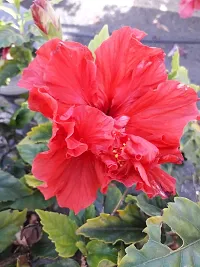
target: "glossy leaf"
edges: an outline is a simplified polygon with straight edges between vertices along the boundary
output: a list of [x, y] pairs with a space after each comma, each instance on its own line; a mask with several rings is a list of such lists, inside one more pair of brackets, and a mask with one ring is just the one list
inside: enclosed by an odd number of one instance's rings
[[43, 184], [43, 182], [38, 180], [39, 179], [37, 179], [32, 175], [25, 175], [24, 178], [26, 183], [29, 187], [36, 188], [42, 184]]
[[0, 252], [1, 252], [15, 240], [15, 234], [20, 230], [20, 226], [23, 225], [24, 222], [26, 218], [26, 210], [22, 211], [23, 212], [6, 210], [7, 211], [4, 211], [0, 212]]
[[59, 254], [61, 257], [65, 257], [66, 258], [71, 257], [76, 253], [77, 249], [76, 245], [75, 245], [79, 238], [78, 237], [75, 232], [76, 232], [77, 226], [74, 221], [71, 220], [68, 216], [61, 214], [50, 212], [40, 210], [36, 210], [41, 219], [41, 222], [43, 226], [43, 230], [48, 233], [49, 237], [55, 244], [56, 250]]
[[54, 198], [48, 199], [50, 200], [45, 200], [43, 195], [37, 190], [32, 194], [32, 195], [17, 199], [17, 200], [13, 202], [10, 206], [10, 208], [22, 210], [22, 209], [26, 208], [30, 210], [39, 209], [45, 209], [50, 206], [55, 202]]
[[0, 25], [0, 47], [9, 47], [13, 44], [17, 45], [15, 46], [20, 46], [26, 41], [27, 41], [22, 35], [18, 33], [9, 25]]
[[19, 144], [18, 142], [17, 148], [19, 153], [23, 160], [31, 165], [36, 155], [39, 153], [47, 150], [47, 148], [46, 144], [42, 143], [35, 143], [27, 137], [25, 137]]
[[1, 170], [0, 171], [0, 201], [10, 201], [18, 199], [22, 197], [27, 196], [33, 193], [32, 190], [27, 187], [22, 183], [21, 183], [19, 179], [16, 178], [10, 174]]
[[99, 33], [100, 34], [95, 35], [94, 39], [90, 41], [89, 45], [88, 46], [88, 47], [93, 54], [93, 55], [95, 59], [95, 53], [94, 53], [95, 51], [103, 42], [104, 41], [109, 38], [109, 36], [108, 25], [104, 25], [104, 26]]
[[106, 194], [104, 205], [104, 212], [107, 213], [112, 213], [116, 206], [120, 200], [122, 196], [121, 192], [115, 185], [111, 185], [111, 187], [110, 185]]
[[49, 239], [47, 234], [45, 233], [43, 233], [41, 240], [32, 246], [34, 247], [31, 248], [31, 252], [33, 256], [43, 258], [56, 258], [58, 257], [58, 253], [55, 250], [55, 246], [53, 242]]
[[11, 120], [10, 124], [15, 127], [18, 128], [22, 128], [31, 121], [34, 116], [35, 113], [31, 111], [27, 107], [23, 106], [17, 110], [13, 115], [11, 119]]
[[[162, 214], [162, 210], [167, 207], [167, 202], [168, 204], [169, 200], [164, 200], [160, 197], [155, 197], [151, 199], [147, 197], [147, 195], [143, 193], [140, 193], [136, 198], [137, 202], [137, 206], [145, 213], [150, 216], [158, 216]], [[170, 200], [173, 201], [173, 199]]]
[[178, 249], [174, 251], [165, 245], [161, 244], [160, 237], [161, 217], [153, 217], [147, 220], [147, 230], [149, 237], [149, 241], [145, 244], [141, 250], [137, 250], [134, 245], [129, 246], [126, 250], [127, 255], [121, 260], [119, 267], [132, 267], [136, 266], [155, 267], [165, 266], [174, 267], [183, 267], [187, 266], [198, 267], [200, 260], [200, 221], [197, 214], [200, 214], [200, 205], [197, 204], [185, 198], [175, 197], [175, 203], [169, 203], [169, 207], [166, 209], [164, 209], [163, 220], [168, 225], [172, 228], [171, 229], [181, 237], [183, 241], [183, 245]]
[[47, 143], [51, 137], [52, 135], [52, 124], [50, 122], [46, 122], [48, 123], [40, 124], [32, 128], [30, 132], [27, 133], [28, 138], [34, 142], [37, 143]]
[[145, 223], [143, 219], [140, 214], [140, 212], [137, 206], [130, 204], [123, 210], [118, 210], [116, 217], [111, 215], [102, 213], [99, 217], [92, 219], [88, 220], [87, 223], [82, 226], [77, 230], [77, 234], [83, 235], [92, 239], [97, 239], [104, 242], [109, 243], [115, 243], [120, 240], [124, 241], [126, 244], [138, 242], [144, 238], [146, 234], [142, 232], [145, 227]]
[[108, 260], [116, 264], [117, 262], [117, 249], [113, 247], [110, 245], [106, 244], [103, 242], [95, 240], [88, 242], [86, 249], [87, 247], [88, 254], [87, 258], [87, 262], [90, 267], [98, 267], [100, 262], [103, 260]]
[[78, 226], [81, 226], [83, 224], [89, 219], [96, 217], [96, 210], [94, 205], [92, 203], [92, 205], [85, 209], [80, 211], [79, 213], [75, 215], [75, 214], [71, 209], [69, 213], [69, 218], [74, 221], [75, 221]]

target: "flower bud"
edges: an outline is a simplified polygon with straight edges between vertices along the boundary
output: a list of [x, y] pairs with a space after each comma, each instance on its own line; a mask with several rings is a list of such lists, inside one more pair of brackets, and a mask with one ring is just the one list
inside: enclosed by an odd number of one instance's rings
[[31, 10], [34, 22], [38, 28], [42, 31], [43, 35], [49, 39], [56, 37], [62, 38], [62, 31], [60, 21], [55, 12], [49, 0], [35, 0], [32, 5], [31, 8]]

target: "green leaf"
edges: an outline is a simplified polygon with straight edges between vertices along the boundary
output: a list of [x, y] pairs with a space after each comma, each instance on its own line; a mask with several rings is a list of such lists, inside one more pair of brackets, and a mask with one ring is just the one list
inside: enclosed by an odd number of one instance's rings
[[35, 143], [27, 137], [25, 137], [19, 144], [18, 142], [17, 149], [18, 151], [23, 160], [31, 165], [36, 155], [39, 153], [47, 150], [47, 148], [46, 144], [40, 143]]
[[45, 200], [43, 195], [37, 190], [32, 194], [33, 195], [28, 196], [18, 199], [11, 204], [10, 207], [10, 208], [22, 210], [22, 209], [27, 208], [28, 210], [41, 209], [45, 209], [50, 206], [56, 201], [54, 200], [56, 199], [52, 198], [48, 200]]
[[169, 200], [164, 200], [160, 197], [156, 197], [151, 199], [147, 197], [147, 195], [143, 193], [140, 193], [136, 198], [137, 202], [137, 206], [145, 213], [150, 216], [158, 216], [162, 214], [162, 210], [167, 207], [167, 202], [168, 204]]
[[41, 219], [41, 223], [44, 225], [43, 230], [48, 233], [49, 237], [55, 244], [56, 250], [59, 254], [61, 257], [65, 257], [66, 258], [74, 256], [77, 250], [76, 243], [79, 239], [75, 232], [76, 232], [77, 226], [74, 221], [71, 220], [68, 216], [61, 214], [50, 212], [40, 210], [36, 210]]
[[38, 123], [36, 124], [40, 124], [48, 122], [49, 120], [42, 115], [41, 113], [37, 112], [35, 112], [34, 120]]
[[71, 259], [61, 259], [59, 260], [54, 263], [45, 265], [47, 267], [80, 267], [80, 266], [75, 260]]
[[198, 267], [200, 260], [200, 221], [197, 214], [200, 214], [200, 205], [197, 204], [185, 198], [175, 197], [175, 203], [169, 203], [169, 207], [166, 209], [164, 209], [163, 220], [166, 223], [171, 227], [171, 229], [181, 237], [183, 241], [183, 245], [178, 249], [174, 251], [165, 245], [162, 244], [160, 240], [160, 230], [161, 224], [158, 218], [154, 217], [147, 220], [147, 230], [149, 237], [149, 241], [145, 244], [141, 250], [137, 250], [134, 245], [129, 246], [126, 250], [127, 254], [120, 263], [119, 267], [132, 267], [136, 266], [155, 267], [165, 266], [176, 267], [183, 267], [187, 266]]
[[95, 56], [96, 58], [94, 51], [95, 53], [95, 51], [103, 42], [104, 41], [109, 38], [109, 36], [108, 25], [104, 25], [100, 32], [98, 33], [100, 34], [95, 35], [94, 39], [90, 41], [89, 45], [88, 46], [88, 47], [92, 53], [95, 59]]
[[32, 246], [34, 247], [31, 248], [31, 252], [33, 256], [43, 258], [56, 258], [58, 257], [58, 253], [55, 250], [55, 246], [53, 242], [49, 239], [47, 234], [45, 233], [43, 233], [41, 240]]
[[106, 244], [103, 242], [95, 240], [88, 242], [86, 249], [87, 247], [88, 254], [87, 258], [87, 262], [90, 267], [98, 267], [99, 263], [103, 260], [108, 260], [116, 264], [117, 262], [117, 253], [118, 255], [117, 249], [110, 245]]
[[117, 265], [111, 261], [107, 260], [103, 260], [99, 262], [98, 267], [113, 267]]
[[113, 185], [109, 186], [108, 191], [106, 195], [105, 201], [104, 208], [105, 213], [112, 213], [112, 212], [120, 200], [122, 196], [121, 192], [115, 185], [111, 186]]
[[20, 69], [19, 68], [16, 61], [14, 60], [9, 60], [5, 62], [0, 68], [0, 86], [3, 85], [8, 85], [10, 83], [10, 79], [14, 77], [18, 74], [20, 73]]
[[36, 188], [42, 184], [43, 184], [43, 182], [39, 180], [38, 180], [32, 175], [25, 175], [24, 178], [27, 185], [33, 188]]
[[176, 80], [184, 84], [190, 84], [190, 81], [188, 75], [188, 71], [185, 67], [181, 66], [180, 65], [180, 57], [178, 49], [174, 54], [172, 58], [172, 60], [171, 67], [172, 67], [171, 71], [168, 76], [169, 79], [172, 80]]
[[26, 107], [22, 106], [24, 107], [20, 107], [13, 115], [11, 119], [11, 120], [10, 124], [15, 127], [18, 128], [22, 128], [30, 122], [34, 116], [35, 113], [30, 110]]
[[31, 141], [32, 140], [35, 143], [47, 143], [51, 137], [52, 135], [52, 124], [50, 122], [46, 122], [46, 123], [38, 125], [38, 126], [32, 128], [30, 132], [27, 133], [27, 135]]
[[0, 47], [9, 47], [13, 44], [17, 45], [15, 46], [21, 46], [24, 42], [28, 41], [22, 35], [16, 32], [12, 26], [8, 25], [0, 25]]
[[21, 183], [19, 179], [16, 178], [10, 174], [1, 170], [0, 171], [0, 201], [9, 201], [18, 199], [22, 197], [27, 196], [33, 193], [32, 190], [27, 187], [22, 183]]
[[124, 241], [126, 244], [138, 242], [144, 238], [146, 234], [142, 232], [146, 225], [143, 219], [140, 214], [140, 212], [137, 206], [130, 204], [123, 210], [118, 210], [118, 215], [114, 216], [107, 214], [102, 213], [99, 217], [92, 219], [88, 220], [87, 223], [82, 226], [77, 230], [77, 234], [83, 235], [92, 239], [97, 239], [109, 243], [115, 243], [120, 240]]
[[20, 226], [22, 226], [26, 218], [26, 210], [22, 211], [23, 212], [6, 210], [7, 211], [4, 211], [0, 212], [0, 252], [1, 252], [12, 243], [15, 239], [15, 234], [20, 230]]
[[76, 222], [77, 225], [80, 226], [86, 222], [88, 218], [89, 219], [96, 217], [96, 210], [94, 205], [92, 203], [92, 205], [85, 209], [80, 211], [79, 213], [75, 215], [75, 213], [71, 210], [70, 209], [69, 215], [70, 219]]

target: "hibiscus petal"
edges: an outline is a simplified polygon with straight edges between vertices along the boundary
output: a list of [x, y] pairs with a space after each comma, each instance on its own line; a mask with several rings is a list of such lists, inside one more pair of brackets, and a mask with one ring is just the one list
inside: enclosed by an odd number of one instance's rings
[[[179, 9], [179, 13], [181, 18], [186, 18], [191, 17], [193, 13], [195, 8], [196, 8], [195, 5], [196, 2], [199, 2], [199, 0], [195, 1], [197, 0], [181, 0], [180, 2]], [[197, 6], [198, 8], [198, 5]]]
[[141, 180], [137, 182], [136, 190], [141, 190], [145, 192], [150, 198], [154, 197], [158, 195], [162, 197], [163, 198], [168, 198], [170, 194], [173, 194], [173, 196], [176, 192], [175, 186], [176, 182], [175, 178], [174, 178], [162, 170], [158, 164], [157, 166], [156, 166], [148, 171], [147, 173], [148, 179], [150, 183], [150, 185], [149, 187], [147, 183], [145, 183]]
[[44, 194], [46, 200], [47, 199], [53, 196], [56, 196], [60, 207], [67, 207], [75, 211], [76, 213], [92, 204], [96, 198], [97, 191], [103, 184], [107, 185], [107, 181], [104, 176], [104, 171], [102, 163], [98, 161], [92, 153], [87, 152], [78, 157], [74, 158], [66, 159], [64, 154], [62, 150], [56, 149], [58, 150], [41, 153], [36, 157], [34, 161], [32, 170], [35, 177], [40, 180], [45, 182], [45, 184], [39, 187], [40, 191]]
[[61, 103], [60, 102], [58, 106], [58, 102], [52, 97], [48, 94], [46, 88], [44, 87], [39, 88], [33, 87], [31, 91], [29, 92], [29, 96], [28, 100], [29, 108], [34, 111], [40, 112], [46, 117], [50, 119], [52, 119], [56, 117], [59, 113], [59, 116], [61, 116], [61, 114], [65, 113], [68, 108], [68, 107]]
[[180, 144], [180, 140], [184, 128], [189, 121], [194, 119], [198, 116], [198, 111], [196, 106], [197, 96], [195, 91], [187, 86], [184, 86], [175, 81], [168, 81], [160, 84], [158, 88], [154, 90], [150, 90], [133, 104], [132, 109], [129, 115], [130, 119], [126, 127], [126, 132], [130, 134], [141, 136], [159, 148], [161, 157], [165, 157], [170, 154], [174, 154], [178, 155], [178, 149]]
[[88, 104], [97, 107], [101, 106], [101, 100], [97, 89], [96, 80], [96, 67], [91, 53], [87, 47], [76, 43], [69, 42], [63, 43], [60, 43], [47, 65], [44, 74], [44, 79], [49, 89], [49, 93], [55, 98], [61, 102], [63, 102], [68, 105]]
[[114, 120], [110, 117], [105, 115], [104, 113], [97, 109], [89, 106], [80, 106], [75, 108], [72, 116], [72, 120], [75, 121], [75, 130], [74, 135], [70, 138], [66, 140], [68, 147], [75, 143], [75, 139], [82, 143], [87, 144], [89, 150], [96, 154], [98, 154], [103, 151], [107, 151], [108, 147], [114, 142], [114, 138], [112, 134], [114, 126]]
[[96, 55], [97, 74], [97, 78], [99, 85], [99, 90], [104, 91], [107, 96], [107, 102], [104, 111], [114, 117], [122, 115], [126, 115], [126, 111], [130, 109], [131, 104], [140, 96], [147, 92], [151, 87], [154, 88], [161, 82], [166, 80], [167, 76], [164, 61], [164, 52], [159, 48], [153, 48], [145, 46], [138, 41], [138, 36], [135, 29], [131, 29], [130, 27], [125, 27], [114, 32], [111, 37], [104, 41], [100, 47], [95, 51]]
[[48, 62], [53, 52], [56, 48], [58, 44], [61, 40], [60, 40], [56, 38], [51, 40], [46, 43], [37, 51], [37, 55], [35, 59], [30, 63], [28, 67], [24, 69], [21, 80], [19, 81], [18, 85], [27, 89], [30, 90], [35, 86], [44, 86], [43, 73]]

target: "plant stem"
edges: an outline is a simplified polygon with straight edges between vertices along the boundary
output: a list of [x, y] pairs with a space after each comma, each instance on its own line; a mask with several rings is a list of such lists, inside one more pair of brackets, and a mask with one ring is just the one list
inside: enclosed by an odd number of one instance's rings
[[117, 210], [118, 210], [125, 198], [129, 190], [129, 188], [126, 188], [126, 189], [123, 194], [116, 206], [111, 214], [112, 215], [114, 215]]

